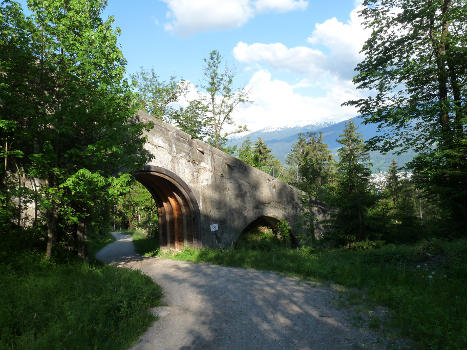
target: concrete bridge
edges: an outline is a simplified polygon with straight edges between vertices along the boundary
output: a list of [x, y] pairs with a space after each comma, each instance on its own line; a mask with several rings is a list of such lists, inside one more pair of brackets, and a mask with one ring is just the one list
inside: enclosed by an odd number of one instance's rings
[[[141, 121], [151, 121], [155, 127], [147, 133], [147, 142], [145, 147], [155, 158], [139, 172], [134, 177], [151, 192], [158, 206], [160, 239], [161, 247], [180, 249], [186, 246], [195, 247], [227, 247], [234, 243], [245, 229], [254, 225], [267, 223], [272, 224], [280, 220], [286, 220], [292, 228], [296, 228], [301, 218], [301, 206], [300, 197], [303, 193], [295, 188], [193, 137], [141, 111], [136, 116]], [[326, 209], [317, 202], [313, 210], [317, 218], [324, 218]]]

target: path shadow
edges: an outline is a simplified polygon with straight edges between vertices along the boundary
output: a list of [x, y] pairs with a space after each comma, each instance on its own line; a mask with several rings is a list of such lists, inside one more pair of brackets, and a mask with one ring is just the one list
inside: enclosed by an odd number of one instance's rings
[[354, 348], [375, 349], [384, 347], [376, 333], [353, 325], [345, 311], [337, 308], [332, 304], [333, 298], [339, 294], [328, 287], [280, 276], [275, 273], [245, 269], [161, 260], [142, 264], [140, 268], [166, 290], [166, 301], [168, 308], [165, 313], [146, 333], [134, 349], [182, 349], [186, 350], [205, 349], [348, 349]]

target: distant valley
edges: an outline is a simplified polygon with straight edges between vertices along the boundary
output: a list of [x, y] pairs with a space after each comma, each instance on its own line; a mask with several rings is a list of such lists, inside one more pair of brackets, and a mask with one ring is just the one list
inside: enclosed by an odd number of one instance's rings
[[[341, 146], [336, 140], [342, 133], [345, 126], [345, 121], [337, 123], [333, 124], [307, 125], [309, 126], [284, 128], [276, 130], [260, 130], [238, 138], [232, 138], [229, 142], [230, 146], [239, 145], [249, 137], [253, 144], [254, 144], [259, 136], [265, 141], [272, 152], [284, 165], [286, 158], [293, 145], [298, 139], [300, 133], [316, 132], [317, 133], [322, 132], [324, 142], [328, 144], [329, 148], [337, 158], [337, 149]], [[383, 154], [373, 150], [370, 154], [372, 165], [372, 170], [374, 173], [383, 172], [387, 170], [393, 158], [399, 166], [403, 166], [415, 156], [415, 152], [409, 152], [399, 155], [392, 153]], [[352, 119], [365, 140], [369, 139], [377, 134], [377, 128], [376, 124], [370, 124], [366, 125], [362, 123], [362, 119], [357, 117]]]

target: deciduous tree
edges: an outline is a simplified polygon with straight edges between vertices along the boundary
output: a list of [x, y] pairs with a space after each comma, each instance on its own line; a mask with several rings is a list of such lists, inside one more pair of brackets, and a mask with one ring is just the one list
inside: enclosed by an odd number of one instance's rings
[[395, 149], [402, 151], [412, 147], [420, 154], [410, 166], [418, 173], [419, 183], [429, 192], [436, 195], [441, 201], [441, 206], [448, 208], [453, 220], [465, 228], [466, 220], [466, 198], [467, 178], [464, 173], [467, 166], [467, 24], [465, 18], [467, 3], [463, 0], [364, 0], [362, 14], [365, 27], [372, 33], [361, 51], [366, 57], [356, 68], [357, 74], [354, 79], [357, 88], [372, 91], [367, 97], [346, 103], [357, 107], [367, 123], [378, 123], [381, 134], [368, 140], [374, 149], [385, 151]]
[[[115, 29], [112, 17], [104, 21], [101, 17], [105, 4], [104, 0], [28, 0], [28, 6], [32, 16], [25, 18], [18, 4], [8, 1], [2, 11], [6, 8], [13, 16], [0, 18], [2, 34], [0, 44], [7, 49], [0, 54], [1, 79], [10, 83], [2, 85], [0, 111], [2, 120], [12, 121], [16, 125], [14, 138], [23, 155], [19, 164], [29, 176], [44, 179], [40, 188], [41, 197], [39, 204], [45, 213], [48, 235], [47, 256], [51, 255], [59, 225], [63, 218], [60, 213], [63, 198], [64, 184], [79, 173], [82, 169], [105, 176], [114, 175], [121, 171], [134, 171], [146, 162], [149, 156], [143, 148], [144, 141], [142, 134], [145, 125], [133, 122], [135, 110], [134, 97], [124, 76], [126, 62], [117, 44], [119, 29]], [[69, 200], [71, 206], [79, 201]], [[23, 67], [18, 65], [18, 59], [22, 62]], [[81, 204], [74, 209], [80, 211]]]
[[195, 138], [201, 139], [205, 139], [210, 132], [204, 105], [197, 99], [189, 101], [186, 99], [190, 89], [189, 82], [171, 77], [169, 81], [161, 81], [158, 75], [152, 70], [141, 70], [140, 72], [132, 75], [132, 79], [140, 108], [144, 109], [151, 115], [177, 127]]
[[[224, 146], [228, 136], [239, 132], [246, 131], [246, 126], [236, 126], [231, 114], [240, 104], [248, 102], [248, 92], [244, 89], [235, 89], [233, 85], [234, 75], [228, 67], [222, 68], [222, 57], [216, 49], [210, 52], [209, 57], [204, 59], [205, 64], [203, 74], [203, 79], [201, 87], [206, 91], [207, 95], [201, 99], [208, 117], [207, 124], [211, 130], [208, 140], [210, 144], [217, 148], [221, 148]], [[227, 131], [227, 127], [232, 127], [233, 129]]]

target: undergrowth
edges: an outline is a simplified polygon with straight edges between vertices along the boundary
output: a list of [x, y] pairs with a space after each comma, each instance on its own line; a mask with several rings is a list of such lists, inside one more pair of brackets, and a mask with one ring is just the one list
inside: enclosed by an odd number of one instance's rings
[[[93, 349], [123, 349], [134, 343], [155, 318], [150, 312], [149, 308], [158, 305], [162, 294], [161, 288], [148, 277], [137, 271], [99, 265], [90, 265], [79, 260], [69, 260], [65, 263], [55, 260], [46, 260], [42, 251], [31, 246], [21, 247], [16, 244], [16, 251], [6, 251], [0, 248], [0, 286], [0, 349], [34, 348], [55, 349], [86, 348]], [[6, 238], [10, 246], [14, 240], [6, 234], [1, 237]]]
[[108, 233], [104, 235], [88, 235], [88, 238], [86, 242], [87, 250], [89, 258], [94, 261], [96, 253], [107, 245], [115, 241], [115, 238], [109, 233]]
[[[368, 302], [388, 307], [391, 312], [388, 324], [399, 331], [402, 335], [411, 339], [422, 349], [466, 348], [466, 265], [466, 241], [462, 240], [452, 242], [437, 240], [431, 240], [412, 245], [386, 245], [382, 247], [363, 250], [336, 249], [332, 250], [314, 250], [308, 247], [290, 249], [269, 245], [269, 249], [206, 249], [196, 250], [186, 249], [180, 252], [167, 251], [158, 253], [162, 257], [174, 259], [276, 271], [299, 276], [306, 279], [330, 280], [347, 287], [360, 289]], [[379, 324], [373, 326], [378, 328]]]
[[145, 232], [141, 230], [130, 230], [123, 233], [132, 235], [132, 239], [136, 252], [141, 255], [148, 257], [157, 256], [159, 252], [159, 241], [157, 237], [151, 237]]

